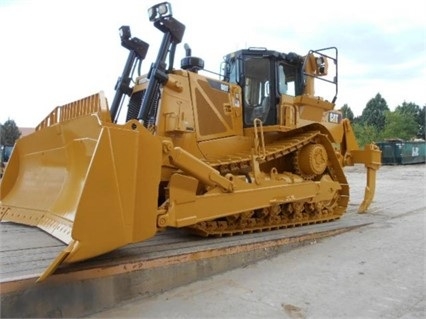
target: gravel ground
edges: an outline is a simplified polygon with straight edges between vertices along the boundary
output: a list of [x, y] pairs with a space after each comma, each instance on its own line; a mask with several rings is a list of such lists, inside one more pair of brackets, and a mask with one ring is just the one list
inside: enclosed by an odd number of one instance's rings
[[[147, 298], [136, 299], [95, 315], [90, 318], [244, 318], [403, 318], [426, 318], [425, 247], [426, 211], [425, 164], [405, 166], [384, 166], [378, 171], [376, 197], [367, 214], [359, 216], [372, 224], [346, 233], [301, 246], [271, 259], [265, 260], [241, 269], [237, 269]], [[356, 214], [357, 205], [362, 201], [365, 176], [363, 166], [346, 169], [351, 191], [351, 201], [347, 214]]]

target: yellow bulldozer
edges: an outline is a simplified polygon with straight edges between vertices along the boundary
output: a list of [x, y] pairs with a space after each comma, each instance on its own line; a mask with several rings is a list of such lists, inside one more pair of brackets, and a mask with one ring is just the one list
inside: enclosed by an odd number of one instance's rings
[[[130, 51], [123, 72], [116, 83], [114, 100], [110, 106], [102, 92], [56, 108], [38, 125], [34, 133], [21, 138], [17, 141], [1, 182], [0, 197], [0, 221], [36, 226], [68, 244], [38, 279], [43, 280], [55, 271], [60, 264], [81, 261], [154, 236], [158, 232], [169, 227], [182, 228], [201, 236], [221, 236], [250, 233], [334, 221], [345, 213], [349, 200], [349, 186], [342, 167], [362, 162], [368, 171], [364, 198], [358, 212], [365, 212], [374, 197], [376, 173], [381, 164], [381, 153], [376, 145], [370, 144], [360, 151], [350, 124], [335, 107], [338, 83], [337, 79], [338, 51], [333, 47], [311, 51], [302, 56], [295, 53], [283, 53], [262, 48], [242, 49], [225, 56], [219, 73], [204, 71], [204, 60], [191, 55], [191, 48], [185, 43], [185, 54], [179, 70], [173, 67], [177, 45], [182, 42], [185, 26], [173, 17], [170, 3], [162, 2], [148, 9], [150, 22], [164, 34], [156, 57], [147, 74], [134, 74], [146, 56], [149, 45], [138, 38], [132, 37], [129, 26], [120, 27], [121, 45]], [[332, 88], [331, 101], [315, 95], [315, 83]]]

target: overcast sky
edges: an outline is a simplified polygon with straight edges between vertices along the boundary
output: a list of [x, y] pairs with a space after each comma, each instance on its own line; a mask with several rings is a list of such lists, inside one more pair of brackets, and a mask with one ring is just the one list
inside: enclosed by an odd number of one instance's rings
[[[320, 1], [316, 0], [292, 1], [275, 0], [247, 1], [214, 0], [210, 1], [171, 0], [174, 17], [187, 26], [182, 44], [186, 42], [191, 46], [193, 55], [204, 58], [207, 69], [218, 72], [223, 55], [242, 48], [253, 47], [262, 47], [287, 53], [292, 51], [304, 55], [310, 50], [333, 46], [339, 49], [339, 93], [336, 103], [338, 108], [347, 103], [356, 115], [360, 115], [367, 102], [380, 93], [392, 111], [403, 102], [412, 102], [422, 106], [426, 104], [426, 26], [422, 1], [417, 0], [393, 1]], [[149, 52], [141, 70], [146, 73], [156, 57], [162, 34], [148, 21], [147, 8], [161, 1], [131, 0], [102, 1], [78, 0], [67, 1], [57, 0], [0, 0], [0, 123], [12, 118], [21, 127], [34, 127], [55, 107], [103, 90], [111, 104], [114, 94], [114, 86], [127, 58], [128, 51], [120, 45], [118, 27], [129, 24], [133, 35], [150, 44]], [[184, 54], [183, 45], [179, 45], [175, 68]]]

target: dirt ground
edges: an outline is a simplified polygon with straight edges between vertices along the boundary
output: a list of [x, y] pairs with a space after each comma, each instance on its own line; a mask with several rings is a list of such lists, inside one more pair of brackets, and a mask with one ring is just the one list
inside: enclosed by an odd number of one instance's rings
[[[231, 271], [150, 297], [137, 299], [110, 310], [95, 314], [91, 318], [244, 318], [405, 318], [425, 318], [426, 300], [425, 250], [426, 210], [426, 164], [403, 166], [384, 166], [378, 171], [376, 195], [367, 215], [357, 215], [371, 224], [346, 233], [301, 246], [271, 259], [261, 261], [244, 268]], [[355, 214], [363, 196], [366, 175], [363, 166], [346, 168], [348, 180], [351, 187], [351, 201], [347, 214]]]

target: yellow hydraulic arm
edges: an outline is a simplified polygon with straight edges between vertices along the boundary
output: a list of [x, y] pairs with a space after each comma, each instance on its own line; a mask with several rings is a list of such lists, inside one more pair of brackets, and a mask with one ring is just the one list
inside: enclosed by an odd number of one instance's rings
[[364, 163], [367, 170], [367, 180], [364, 197], [363, 201], [358, 209], [358, 213], [365, 213], [372, 201], [374, 197], [376, 185], [376, 171], [381, 167], [381, 152], [377, 145], [373, 143], [365, 145], [364, 149], [360, 150], [352, 128], [348, 119], [344, 119], [342, 123], [344, 132], [341, 148], [341, 152], [343, 156], [343, 166], [352, 166], [357, 163]]

